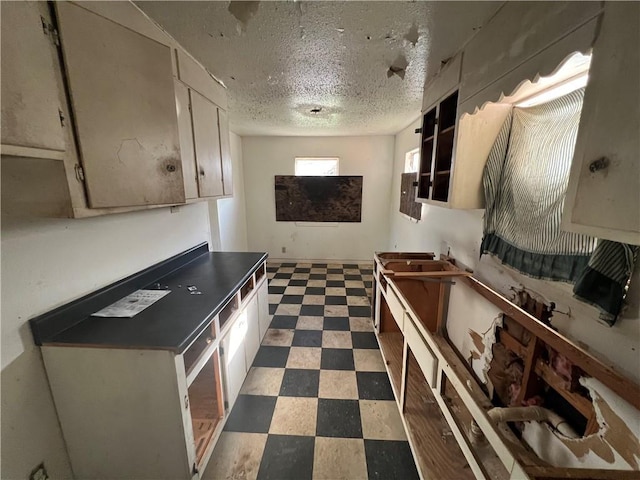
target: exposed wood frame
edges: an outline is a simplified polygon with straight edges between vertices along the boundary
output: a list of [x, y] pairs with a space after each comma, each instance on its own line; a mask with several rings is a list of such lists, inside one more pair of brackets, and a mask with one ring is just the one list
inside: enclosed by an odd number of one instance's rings
[[[548, 327], [501, 295], [472, 276], [459, 276], [461, 281], [498, 307], [508, 316], [558, 352], [565, 356], [572, 362], [576, 364], [589, 375], [596, 378], [637, 409], [640, 410], [640, 386], [630, 381], [612, 368], [606, 365], [562, 335]], [[458, 270], [454, 265], [450, 264], [446, 268], [453, 270]]]

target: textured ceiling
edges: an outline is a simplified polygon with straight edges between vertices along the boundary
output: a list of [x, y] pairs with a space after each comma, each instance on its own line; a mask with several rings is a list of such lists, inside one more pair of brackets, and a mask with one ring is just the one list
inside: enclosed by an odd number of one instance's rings
[[[437, 73], [441, 61], [450, 57], [490, 18], [502, 2], [404, 2], [400, 1], [346, 2], [263, 2], [143, 1], [136, 4], [161, 25], [228, 87], [231, 129], [241, 135], [348, 135], [395, 134], [419, 115], [425, 77]], [[311, 109], [321, 109], [319, 113], [312, 113]]]

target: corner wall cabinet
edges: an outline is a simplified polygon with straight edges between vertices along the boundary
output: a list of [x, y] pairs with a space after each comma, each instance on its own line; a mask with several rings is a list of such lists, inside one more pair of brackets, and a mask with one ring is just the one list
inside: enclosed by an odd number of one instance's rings
[[[577, 445], [589, 435], [595, 443], [609, 441], [602, 446], [624, 456], [630, 438], [599, 440], [611, 420], [635, 421], [640, 407], [640, 387], [597, 359], [527, 312], [477, 280], [469, 272], [456, 268], [454, 259], [433, 260], [433, 254], [384, 252], [374, 256], [374, 325], [380, 348], [410, 444], [421, 478], [538, 479], [585, 479], [640, 478], [633, 457], [608, 469], [585, 467], [585, 461], [598, 463], [601, 458], [576, 451], [572, 465], [568, 465], [571, 450], [561, 450], [568, 440], [543, 421], [521, 423], [525, 433], [534, 424], [550, 435], [541, 443], [527, 444], [531, 437], [499, 420], [495, 414], [510, 408], [496, 409], [507, 396], [504, 406], [526, 411], [541, 407], [521, 407], [534, 399], [546, 408], [564, 416], [563, 422], [570, 425]], [[627, 420], [605, 414], [609, 419], [600, 420], [594, 406], [601, 405], [608, 388], [612, 393], [607, 398], [609, 409], [618, 404], [617, 414]], [[523, 366], [518, 376], [513, 376], [513, 363]], [[563, 372], [558, 359], [571, 368]], [[554, 461], [553, 452], [564, 451]]]
[[[261, 318], [268, 317], [266, 253], [208, 253], [205, 245], [184, 253], [108, 288], [31, 321], [36, 343], [40, 345], [48, 377], [74, 473], [83, 478], [197, 479], [204, 470], [262, 339]], [[114, 298], [140, 288], [169, 289], [170, 293], [132, 318], [102, 318], [87, 316], [111, 303]]]
[[439, 102], [424, 113], [421, 134], [421, 146], [417, 201], [453, 208], [466, 209], [484, 208], [484, 199], [481, 182], [483, 169], [492, 146], [511, 109], [511, 105], [490, 104], [471, 116], [458, 114], [459, 93], [457, 89], [446, 94]]
[[[55, 2], [52, 7], [40, 2], [2, 3], [3, 102], [2, 107], [2, 209], [4, 214], [67, 217], [81, 217], [151, 208], [231, 195], [231, 161], [229, 147], [226, 91], [210, 74], [157, 25], [130, 2]], [[197, 93], [212, 105], [213, 114], [193, 126], [189, 95]], [[198, 150], [209, 163], [204, 176], [195, 176]], [[188, 89], [186, 101], [180, 85]]]

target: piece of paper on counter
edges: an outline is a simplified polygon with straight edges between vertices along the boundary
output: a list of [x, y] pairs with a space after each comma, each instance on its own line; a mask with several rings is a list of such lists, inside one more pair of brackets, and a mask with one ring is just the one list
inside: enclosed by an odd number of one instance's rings
[[116, 317], [129, 318], [133, 317], [162, 298], [170, 292], [170, 290], [139, 290], [121, 299], [109, 306], [97, 312], [92, 314], [92, 316], [99, 317]]

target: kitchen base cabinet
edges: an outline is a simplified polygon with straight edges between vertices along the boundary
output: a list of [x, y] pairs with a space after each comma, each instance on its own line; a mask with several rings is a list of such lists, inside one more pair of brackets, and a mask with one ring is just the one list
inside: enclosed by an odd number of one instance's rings
[[191, 479], [196, 461], [194, 438], [189, 411], [189, 398], [182, 358], [168, 351], [138, 350], [42, 346], [42, 354], [75, 477], [83, 478]]
[[[184, 274], [164, 264], [177, 261], [175, 257], [151, 268], [167, 269], [168, 275], [152, 281], [166, 284], [175, 302], [184, 300], [184, 318], [161, 320], [161, 312], [129, 318], [116, 329], [105, 334], [107, 338], [136, 338], [129, 346], [122, 340], [118, 345], [112, 340], [101, 341], [102, 333], [90, 331], [100, 318], [89, 317], [81, 321], [84, 340], [62, 341], [54, 329], [63, 328], [62, 334], [72, 329], [59, 326], [65, 321], [54, 310], [47, 319], [31, 321], [36, 343], [40, 345], [49, 382], [74, 473], [79, 478], [120, 478], [184, 480], [198, 479], [206, 466], [260, 344], [260, 317], [268, 316], [267, 305], [259, 301], [258, 292], [267, 292], [266, 254], [207, 252], [194, 258], [206, 245], [185, 259]], [[173, 348], [166, 344], [144, 344], [147, 338], [135, 332], [171, 331], [192, 323], [198, 325], [195, 339], [183, 342], [177, 337]], [[205, 311], [218, 312], [206, 321], [205, 327], [196, 319], [188, 318], [195, 302], [207, 301], [207, 294], [220, 300]], [[180, 287], [191, 284], [200, 275], [201, 296], [192, 297]], [[94, 299], [79, 299], [82, 315], [87, 315], [83, 302], [100, 302], [99, 291]], [[209, 269], [209, 282], [202, 280], [203, 269]], [[216, 293], [216, 285], [237, 285], [231, 291], [222, 286]], [[229, 266], [232, 261], [243, 262], [241, 268]], [[111, 289], [127, 290], [126, 286], [116, 284]], [[66, 312], [73, 311], [73, 304], [64, 308]], [[125, 322], [139, 322], [132, 327]], [[40, 335], [53, 335], [50, 340]], [[228, 274], [219, 276], [223, 269]]]

